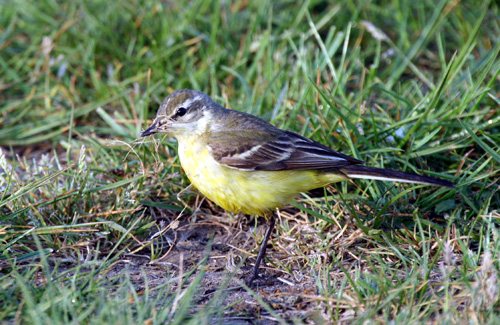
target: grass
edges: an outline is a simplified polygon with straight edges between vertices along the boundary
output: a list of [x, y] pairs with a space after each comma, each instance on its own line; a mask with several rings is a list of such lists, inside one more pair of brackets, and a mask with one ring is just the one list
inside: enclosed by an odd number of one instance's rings
[[[479, 1], [369, 2], [344, 0], [332, 5], [325, 1], [280, 2], [192, 0], [185, 3], [148, 1], [102, 2], [21, 1], [0, 3], [0, 234], [0, 321], [15, 323], [202, 323], [243, 320], [254, 322], [348, 322], [447, 323], [498, 323], [499, 313], [500, 121], [500, 32], [498, 4]], [[177, 158], [175, 141], [165, 138], [145, 142], [136, 135], [147, 126], [162, 99], [172, 91], [184, 87], [202, 90], [224, 106], [255, 114], [280, 127], [292, 130], [376, 166], [432, 175], [456, 182], [456, 190], [368, 181], [345, 182], [302, 195], [295, 204], [282, 210], [269, 254], [267, 273], [275, 276], [279, 285], [261, 288], [233, 288], [239, 286], [262, 237], [262, 220], [226, 213], [191, 190]]]

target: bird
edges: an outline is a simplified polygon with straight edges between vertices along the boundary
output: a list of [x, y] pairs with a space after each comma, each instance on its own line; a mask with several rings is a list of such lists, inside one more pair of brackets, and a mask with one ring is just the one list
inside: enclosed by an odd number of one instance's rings
[[276, 210], [293, 201], [298, 194], [345, 180], [358, 178], [432, 185], [454, 188], [454, 184], [449, 181], [432, 177], [373, 167], [365, 166], [363, 161], [341, 153], [299, 134], [278, 128], [263, 119], [247, 113], [226, 108], [213, 101], [211, 97], [197, 90], [180, 89], [173, 92], [163, 100], [151, 125], [139, 135], [144, 137], [159, 133], [166, 133], [176, 138], [178, 143], [178, 156], [183, 169], [192, 184], [206, 197], [227, 211], [265, 217], [268, 225], [247, 284], [252, 284], [257, 279], [263, 279], [259, 274], [260, 263], [265, 258], [267, 244], [275, 225]]

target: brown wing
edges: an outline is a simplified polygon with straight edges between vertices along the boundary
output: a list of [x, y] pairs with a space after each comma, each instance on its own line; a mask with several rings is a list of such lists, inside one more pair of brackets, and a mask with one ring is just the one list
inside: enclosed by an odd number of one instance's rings
[[216, 161], [229, 167], [247, 170], [293, 170], [316, 169], [335, 169], [364, 163], [362, 161], [335, 151], [321, 144], [292, 132], [285, 131], [274, 128], [270, 130], [255, 129], [242, 131], [223, 131], [211, 135], [207, 142]]

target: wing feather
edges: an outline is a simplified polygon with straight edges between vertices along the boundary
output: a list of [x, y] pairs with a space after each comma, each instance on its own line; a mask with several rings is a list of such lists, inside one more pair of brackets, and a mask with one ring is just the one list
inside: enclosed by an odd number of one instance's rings
[[207, 135], [206, 141], [215, 160], [221, 164], [229, 167], [244, 170], [261, 170], [265, 171], [290, 170], [302, 170], [309, 169], [322, 170], [326, 172], [333, 171], [343, 174], [347, 177], [418, 183], [454, 187], [453, 183], [440, 179], [397, 171], [361, 166], [364, 162], [333, 150], [319, 143], [289, 131], [281, 130], [262, 120], [245, 113], [229, 110], [225, 110], [223, 115], [238, 115], [230, 119], [224, 125], [213, 128]]
[[234, 168], [248, 170], [293, 170], [316, 169], [338, 169], [344, 167], [364, 163], [362, 161], [340, 153], [330, 148], [312, 140], [301, 136], [292, 132], [280, 130], [273, 127], [273, 130], [257, 130], [233, 132], [229, 131], [221, 131], [210, 137], [207, 141], [213, 156], [218, 163]]

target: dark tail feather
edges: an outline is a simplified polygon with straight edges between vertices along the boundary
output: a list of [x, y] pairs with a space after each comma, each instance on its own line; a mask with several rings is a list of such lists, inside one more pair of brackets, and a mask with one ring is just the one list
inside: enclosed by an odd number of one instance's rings
[[454, 188], [454, 184], [451, 182], [442, 179], [426, 176], [414, 174], [398, 171], [378, 168], [363, 166], [356, 165], [342, 168], [341, 171], [346, 174], [350, 178], [354, 178], [369, 179], [400, 182], [415, 183], [433, 185]]

